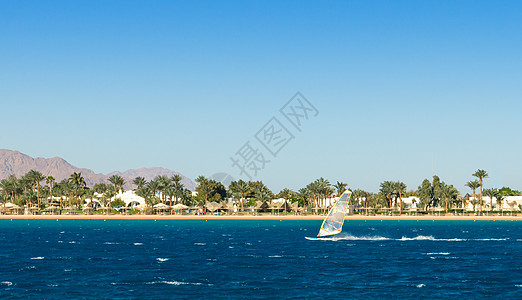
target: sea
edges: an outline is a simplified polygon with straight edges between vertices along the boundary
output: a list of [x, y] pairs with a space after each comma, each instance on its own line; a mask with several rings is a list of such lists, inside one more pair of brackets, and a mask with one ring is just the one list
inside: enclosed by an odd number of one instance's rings
[[400, 298], [412, 299], [469, 298], [522, 298], [522, 221], [346, 221], [341, 235], [323, 240], [306, 239], [317, 235], [321, 221], [302, 220], [48, 220], [0, 220], [0, 299], [201, 299], [241, 299]]

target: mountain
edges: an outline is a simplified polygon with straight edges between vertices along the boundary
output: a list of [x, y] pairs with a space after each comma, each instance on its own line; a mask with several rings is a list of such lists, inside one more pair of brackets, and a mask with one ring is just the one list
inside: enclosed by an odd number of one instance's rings
[[125, 188], [129, 189], [133, 187], [132, 180], [136, 177], [140, 176], [145, 177], [148, 181], [159, 175], [173, 176], [175, 174], [180, 174], [183, 178], [182, 182], [187, 189], [191, 190], [195, 190], [195, 183], [188, 178], [179, 173], [163, 168], [144, 168], [133, 170], [128, 170], [124, 172], [114, 172], [107, 174], [96, 173], [89, 169], [76, 167], [70, 164], [65, 160], [59, 157], [47, 158], [34, 158], [20, 152], [6, 149], [0, 149], [0, 179], [4, 179], [13, 174], [18, 177], [22, 176], [31, 170], [36, 170], [47, 176], [52, 175], [56, 181], [60, 181], [70, 176], [73, 172], [80, 172], [84, 178], [88, 186], [91, 187], [96, 183], [108, 183], [107, 178], [115, 174], [122, 176], [126, 182]]

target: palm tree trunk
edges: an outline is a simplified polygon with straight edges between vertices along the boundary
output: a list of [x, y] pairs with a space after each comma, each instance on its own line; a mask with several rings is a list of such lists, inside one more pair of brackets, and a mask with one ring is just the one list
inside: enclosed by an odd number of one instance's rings
[[483, 202], [482, 204], [483, 198], [483, 189], [482, 178], [480, 178], [480, 209], [482, 213], [483, 207]]

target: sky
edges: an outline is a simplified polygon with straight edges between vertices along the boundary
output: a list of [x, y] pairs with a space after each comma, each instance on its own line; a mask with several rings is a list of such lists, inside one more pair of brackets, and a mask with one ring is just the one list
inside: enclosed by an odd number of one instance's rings
[[[0, 6], [0, 127], [0, 148], [16, 150], [34, 157], [62, 157], [72, 164], [101, 173], [145, 167], [164, 167], [180, 172], [190, 178], [225, 173], [236, 179], [251, 179], [239, 167], [247, 169], [252, 180], [261, 180], [276, 192], [286, 187], [297, 190], [318, 178], [347, 182], [349, 187], [377, 192], [384, 180], [403, 181], [410, 191], [435, 174], [464, 194], [470, 191], [464, 185], [478, 168], [490, 173], [484, 187], [510, 187], [522, 190], [521, 92], [522, 80], [522, 2], [513, 1], [1, 1]], [[285, 107], [297, 109], [300, 126], [294, 126], [280, 110]], [[295, 106], [298, 92], [306, 105]]]

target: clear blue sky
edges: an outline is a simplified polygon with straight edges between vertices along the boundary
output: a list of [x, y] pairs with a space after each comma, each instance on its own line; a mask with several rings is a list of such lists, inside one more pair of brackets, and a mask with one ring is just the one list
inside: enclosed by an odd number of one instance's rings
[[285, 122], [278, 110], [299, 90], [319, 111], [317, 117], [306, 120], [300, 133], [286, 124], [296, 137], [256, 176], [276, 192], [285, 186], [296, 190], [321, 176], [333, 181], [346, 181], [350, 187], [376, 191], [383, 180], [402, 180], [413, 190], [434, 171], [446, 182], [455, 185], [463, 194], [468, 191], [463, 185], [479, 167], [490, 172], [485, 187], [508, 186], [522, 190], [521, 92], [522, 80], [522, 2], [515, 1], [207, 1], [1, 1], [0, 6], [0, 123], [2, 130], [0, 148], [15, 149], [32, 156], [47, 157], [60, 156], [77, 166], [104, 173], [133, 168], [160, 166], [178, 171], [191, 178], [222, 172], [241, 177], [229, 159], [248, 141], [255, 142], [254, 135], [273, 115]]

